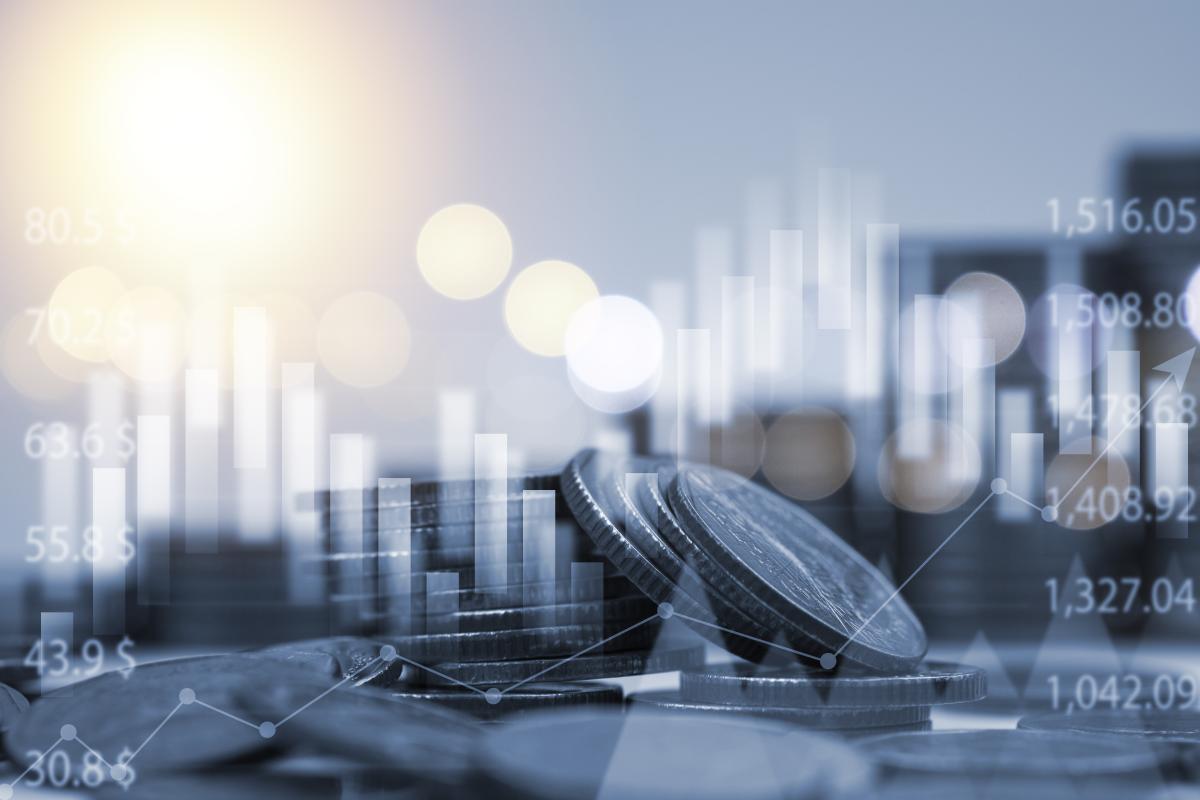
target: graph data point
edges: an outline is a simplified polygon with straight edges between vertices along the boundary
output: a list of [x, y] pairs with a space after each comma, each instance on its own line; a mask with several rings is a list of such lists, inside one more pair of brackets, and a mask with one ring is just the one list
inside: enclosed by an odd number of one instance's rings
[[60, 737], [65, 741], [70, 741], [74, 740], [77, 734], [77, 731], [74, 725], [68, 724], [64, 724], [60, 729]]
[[119, 782], [124, 780], [127, 775], [127, 767], [123, 764], [118, 763], [111, 766], [110, 771], [110, 775], [113, 780]]
[[486, 690], [485, 697], [488, 703], [494, 705], [499, 703], [502, 699], [502, 695], [499, 689], [494, 687]]
[[1056, 520], [1058, 515], [1056, 506], [1048, 505], [1042, 508], [1041, 515], [1042, 519], [1047, 522], [1052, 522]]
[[672, 604], [668, 602], [663, 602], [658, 605], [657, 610], [658, 616], [664, 620], [666, 620], [672, 617], [674, 612], [674, 609]]
[[196, 698], [196, 695], [194, 690], [190, 688], [185, 688], [179, 691], [179, 702], [185, 705], [189, 705], [195, 702]]
[[379, 658], [387, 662], [394, 661], [397, 657], [397, 652], [395, 647], [391, 645], [385, 645], [380, 648]]
[[258, 731], [261, 737], [265, 739], [270, 739], [275, 735], [276, 729], [276, 724], [269, 722], [263, 722], [258, 727]]
[[0, 784], [0, 800], [9, 800], [13, 795], [13, 788], [10, 784], [6, 783], [4, 784]]
[[1001, 478], [996, 478], [991, 481], [991, 491], [995, 494], [1001, 495], [1007, 492], [1007, 483], [1005, 479]]
[[830, 670], [834, 669], [837, 663], [837, 657], [832, 653], [825, 653], [820, 658], [820, 665], [823, 669]]

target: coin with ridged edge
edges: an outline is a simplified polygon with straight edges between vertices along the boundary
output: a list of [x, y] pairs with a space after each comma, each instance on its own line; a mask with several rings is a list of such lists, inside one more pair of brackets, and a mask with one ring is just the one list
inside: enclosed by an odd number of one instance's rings
[[[414, 481], [409, 484], [407, 495], [409, 505], [433, 505], [460, 502], [472, 502], [476, 496], [477, 481], [471, 478], [461, 479]], [[388, 506], [399, 504], [397, 498], [403, 496], [403, 489], [385, 487], [381, 493], [376, 487], [366, 487], [361, 490], [349, 490], [321, 491], [299, 497], [298, 503], [307, 498], [315, 497], [318, 507], [332, 505], [337, 506], [342, 501], [363, 502], [364, 506], [378, 504]], [[558, 490], [560, 477], [558, 473], [544, 473], [510, 477], [500, 485], [500, 481], [482, 481], [489, 491], [484, 497], [519, 497], [525, 490]]]
[[685, 617], [694, 617], [702, 622], [680, 618], [696, 632], [735, 654], [752, 661], [761, 660], [767, 647], [759, 641], [721, 631], [722, 626], [761, 639], [770, 639], [772, 633], [730, 604], [695, 573], [642, 515], [627, 491], [624, 476], [628, 474], [654, 474], [665, 459], [627, 458], [586, 450], [574, 456], [563, 472], [562, 489], [568, 505], [584, 530], [602, 552], [627, 578], [656, 603], [668, 602]]
[[790, 501], [731, 472], [713, 467], [690, 466], [681, 468], [669, 487], [668, 500], [680, 523], [708, 558], [709, 574], [724, 576], [721, 587], [725, 596], [755, 597], [774, 609], [786, 632], [820, 643], [828, 651], [876, 670], [903, 668], [916, 664], [926, 652], [927, 638], [919, 621], [891, 583], [857, 552], [812, 515]]
[[454, 626], [460, 631], [494, 631], [536, 626], [540, 621], [542, 625], [603, 624], [605, 628], [615, 627], [614, 631], [657, 614], [657, 606], [644, 597], [628, 597], [594, 602], [580, 602], [460, 611], [440, 615], [428, 614], [427, 621]]
[[1084, 733], [1103, 733], [1135, 736], [1142, 738], [1200, 744], [1200, 712], [1176, 710], [1088, 710], [1069, 713], [1044, 713], [1028, 715], [1019, 719], [1018, 728], [1025, 730], [1056, 731], [1072, 731]]
[[[506, 659], [568, 656], [596, 645], [604, 639], [599, 625], [559, 625], [546, 627], [480, 632], [434, 633], [388, 638], [400, 656], [426, 662], [446, 660], [465, 661], [488, 661]], [[653, 644], [658, 632], [648, 624], [634, 628], [604, 644], [605, 649], [611, 651], [640, 650]]]
[[411, 701], [432, 703], [470, 714], [480, 719], [497, 719], [552, 709], [618, 705], [624, 700], [624, 694], [620, 686], [580, 681], [571, 683], [530, 683], [493, 698], [474, 690], [450, 687], [401, 690], [392, 689], [392, 696]]
[[764, 669], [743, 665], [710, 666], [700, 670], [687, 670], [680, 675], [680, 694], [685, 700], [704, 703], [744, 705], [840, 707], [933, 705], [976, 701], [986, 697], [987, 676], [985, 671], [977, 667], [939, 662], [925, 662], [910, 672], [891, 674], [833, 674], [823, 671], [800, 669]]
[[629, 696], [628, 702], [631, 706], [644, 705], [671, 711], [706, 714], [732, 714], [777, 719], [805, 727], [820, 729], [848, 729], [906, 725], [930, 720], [930, 706], [870, 707], [811, 707], [711, 704], [683, 700], [678, 691], [661, 691], [639, 692]]
[[653, 652], [640, 651], [597, 654], [590, 652], [568, 659], [516, 659], [503, 661], [439, 663], [433, 667], [439, 674], [414, 668], [411, 682], [429, 685], [455, 685], [455, 681], [472, 685], [501, 687], [532, 679], [556, 681], [607, 678], [667, 672], [698, 666], [704, 663], [705, 651], [702, 645], [673, 645], [660, 642]]

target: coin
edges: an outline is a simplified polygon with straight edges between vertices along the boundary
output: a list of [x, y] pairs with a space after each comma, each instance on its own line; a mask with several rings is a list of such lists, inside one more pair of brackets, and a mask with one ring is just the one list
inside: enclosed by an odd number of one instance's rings
[[320, 491], [308, 496], [316, 498], [319, 507], [333, 504], [335, 508], [343, 497], [352, 502], [362, 501], [365, 506], [380, 503], [386, 506], [395, 504], [407, 494], [408, 502], [415, 505], [426, 505], [474, 501], [478, 485], [482, 484], [485, 489], [485, 499], [497, 496], [520, 496], [524, 490], [555, 490], [559, 488], [559, 476], [556, 472], [509, 477], [506, 481], [490, 480], [460, 479], [421, 481], [411, 481], [406, 494], [402, 487], [386, 488], [381, 492], [375, 487], [365, 487], [360, 490]]
[[347, 636], [307, 640], [280, 644], [253, 651], [255, 655], [279, 659], [285, 663], [302, 665], [312, 669], [328, 671], [330, 677], [349, 680], [356, 685], [389, 685], [398, 680], [403, 669], [403, 663], [381, 659], [380, 654], [383, 642], [364, 638]]
[[[449, 660], [478, 662], [516, 658], [537, 658], [572, 655], [599, 643], [603, 638], [599, 625], [564, 625], [544, 627], [482, 632], [420, 634], [388, 639], [401, 657], [427, 662]], [[639, 625], [603, 646], [615, 651], [639, 649], [650, 646], [657, 636], [657, 630]]]
[[601, 621], [606, 629], [615, 625], [614, 632], [635, 622], [657, 616], [657, 606], [643, 596], [589, 602], [562, 603], [461, 611], [440, 615], [428, 615], [429, 619], [456, 626], [459, 631], [484, 631], [505, 630], [531, 626], [539, 620], [549, 620], [549, 624], [590, 624]]
[[1070, 713], [1043, 713], [1024, 716], [1018, 722], [1018, 729], [1036, 731], [1066, 731], [1122, 735], [1149, 742], [1159, 754], [1164, 766], [1194, 778], [1200, 769], [1200, 712], [1192, 711], [1150, 709], [1137, 711], [1127, 710], [1102, 710], [1078, 711]]
[[[42, 696], [5, 736], [5, 748], [14, 761], [26, 767], [63, 738], [63, 747], [79, 747], [69, 741], [77, 738], [101, 754], [110, 764], [117, 765], [119, 753], [137, 751], [136, 771], [146, 772], [198, 767], [258, 752], [268, 743], [253, 725], [242, 724], [202, 706], [208, 704], [227, 712], [235, 706], [234, 693], [248, 686], [256, 690], [303, 679], [311, 685], [332, 686], [334, 681], [272, 658], [245, 654], [180, 659], [142, 664], [125, 672], [110, 672]], [[84, 758], [70, 759], [72, 776], [82, 778]]]
[[701, 717], [644, 710], [636, 714], [592, 710], [531, 715], [488, 733], [483, 740], [479, 761], [485, 776], [517, 795], [544, 798], [591, 798], [595, 797], [654, 798], [815, 798], [831, 796], [835, 789], [849, 797], [864, 794], [870, 783], [871, 767], [848, 746], [831, 738], [766, 721], [717, 716]]
[[[721, 631], [721, 626], [743, 632], [759, 639], [770, 639], [772, 633], [729, 604], [721, 595], [713, 592], [660, 535], [656, 528], [644, 518], [626, 491], [624, 476], [631, 473], [654, 473], [663, 459], [624, 459], [587, 449], [572, 459], [564, 470], [562, 481], [564, 498], [584, 530], [606, 557], [645, 594], [656, 603], [669, 603], [683, 615], [682, 619], [699, 634], [738, 655], [753, 661], [761, 660], [767, 648], [759, 641]], [[684, 617], [693, 617], [702, 621], [698, 623]]]
[[437, 674], [422, 670], [414, 671], [413, 683], [420, 682], [430, 685], [453, 685], [456, 681], [473, 685], [486, 685], [502, 686], [530, 679], [563, 680], [591, 679], [668, 672], [702, 664], [705, 656], [703, 646], [696, 645], [676, 646], [657, 647], [653, 652], [641, 651], [598, 654], [590, 653], [567, 659], [520, 659], [486, 662], [444, 662], [436, 665]]
[[0, 684], [0, 733], [9, 730], [21, 716], [29, 710], [30, 704], [28, 700], [22, 693], [6, 684]]
[[423, 597], [443, 608], [447, 603], [463, 612], [469, 612], [490, 609], [500, 604], [511, 607], [525, 604], [542, 605], [568, 603], [573, 591], [590, 596], [600, 596], [607, 600], [645, 599], [645, 595], [624, 577], [619, 575], [609, 575], [598, 579], [539, 581], [524, 582], [517, 586], [510, 585], [507, 591], [501, 592], [464, 589], [425, 592], [423, 576], [414, 576], [414, 583]]
[[688, 466], [680, 470], [670, 486], [668, 499], [682, 526], [707, 557], [696, 564], [727, 597], [757, 597], [777, 611], [785, 630], [831, 651], [841, 651], [846, 658], [877, 670], [911, 667], [924, 655], [928, 642], [919, 621], [883, 575], [815, 517], [788, 500], [731, 472], [711, 467]]
[[443, 503], [431, 505], [423, 505], [376, 507], [372, 505], [332, 508], [322, 512], [321, 519], [327, 524], [361, 520], [364, 525], [372, 529], [379, 528], [381, 518], [386, 524], [381, 527], [386, 530], [401, 529], [396, 523], [407, 510], [408, 528], [414, 529], [441, 526], [469, 526], [478, 521], [493, 522], [504, 519], [511, 526], [519, 527], [523, 519], [556, 520], [555, 513], [537, 511], [531, 515], [526, 516], [524, 499], [519, 495], [514, 497], [484, 500], [479, 502]]
[[619, 686], [585, 682], [569, 683], [530, 683], [498, 696], [497, 703], [481, 692], [459, 688], [430, 688], [393, 691], [391, 696], [416, 702], [427, 702], [461, 711], [482, 719], [494, 719], [550, 709], [619, 704], [624, 700], [623, 691]]
[[703, 669], [683, 671], [680, 681], [680, 692], [683, 699], [702, 703], [821, 707], [902, 706], [943, 704], [976, 701], [986, 696], [986, 671], [976, 667], [940, 662], [925, 662], [911, 672], [877, 675], [839, 673], [836, 677], [828, 672], [795, 668], [767, 670], [741, 665], [710, 666]]
[[824, 729], [842, 729], [905, 725], [927, 721], [930, 715], [930, 706], [864, 707], [807, 707], [719, 704], [707, 704], [683, 700], [677, 691], [636, 692], [627, 699], [633, 705], [643, 704], [671, 711], [712, 714], [734, 714], [776, 719], [805, 727]]
[[326, 693], [318, 681], [311, 679], [282, 682], [274, 685], [247, 687], [236, 694], [238, 707], [257, 718], [278, 720], [273, 730], [282, 743], [312, 747], [324, 753], [343, 755], [357, 761], [420, 774], [459, 776], [469, 768], [469, 758], [477, 735], [474, 721], [468, 716], [443, 707], [396, 698], [386, 691], [369, 687], [342, 687]]
[[863, 740], [858, 745], [880, 765], [897, 770], [951, 774], [1022, 776], [1115, 776], [1154, 770], [1159, 762], [1156, 753], [1148, 746], [1121, 736], [1067, 732], [1049, 732], [1018, 730], [971, 730], [892, 735]]

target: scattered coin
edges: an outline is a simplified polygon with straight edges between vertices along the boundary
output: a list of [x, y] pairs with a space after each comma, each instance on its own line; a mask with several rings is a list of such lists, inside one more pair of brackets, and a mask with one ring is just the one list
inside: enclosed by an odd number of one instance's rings
[[329, 676], [336, 679], [347, 679], [355, 685], [389, 685], [399, 679], [404, 666], [400, 662], [383, 660], [380, 655], [384, 642], [358, 637], [332, 637], [280, 644], [254, 651], [256, 655], [278, 659], [285, 663], [304, 666], [309, 669], [328, 672]]
[[917, 734], [899, 734], [863, 740], [859, 745], [882, 766], [897, 770], [952, 774], [1020, 776], [1116, 776], [1155, 770], [1158, 764], [1157, 754], [1146, 744], [1115, 735], [992, 729], [963, 731], [939, 731]]
[[453, 685], [458, 682], [481, 686], [504, 686], [531, 679], [559, 680], [575, 680], [638, 675], [673, 671], [702, 664], [704, 660], [704, 647], [699, 645], [665, 646], [659, 644], [653, 652], [640, 651], [597, 654], [589, 653], [569, 659], [520, 659], [486, 662], [452, 662], [435, 665], [439, 674], [414, 669], [412, 681], [430, 685]]
[[847, 674], [797, 668], [765, 669], [741, 665], [712, 666], [702, 669], [685, 671], [681, 674], [680, 693], [684, 700], [704, 703], [815, 707], [905, 706], [956, 703], [979, 700], [986, 695], [987, 674], [977, 667], [939, 662], [927, 662], [910, 671], [888, 674]]
[[0, 684], [0, 732], [7, 731], [15, 724], [17, 720], [29, 710], [30, 704], [28, 700], [22, 693], [6, 684]]
[[821, 729], [849, 729], [904, 725], [927, 721], [930, 715], [930, 706], [864, 707], [812, 707], [716, 704], [707, 704], [683, 700], [677, 691], [653, 691], [635, 693], [628, 698], [631, 705], [646, 705], [670, 711], [710, 714], [732, 714], [777, 719], [805, 727]]
[[531, 715], [490, 732], [483, 740], [479, 764], [487, 777], [516, 794], [546, 798], [589, 798], [598, 797], [645, 798], [807, 798], [830, 797], [835, 790], [846, 796], [862, 795], [870, 784], [870, 766], [848, 746], [833, 739], [767, 721], [718, 716], [701, 717], [646, 710], [635, 715], [592, 710]]
[[[597, 644], [603, 640], [600, 625], [563, 625], [546, 627], [482, 632], [424, 634], [391, 638], [389, 642], [401, 656], [419, 661], [430, 662], [445, 660], [468, 661], [489, 661], [514, 658], [536, 658], [572, 655]], [[640, 649], [652, 645], [658, 632], [646, 624], [632, 629], [603, 646], [614, 651]]]
[[697, 561], [697, 568], [728, 598], [756, 597], [776, 611], [785, 631], [796, 637], [798, 646], [806, 640], [828, 653], [842, 651], [843, 657], [874, 669], [906, 668], [917, 663], [926, 651], [927, 639], [919, 621], [889, 581], [856, 551], [809, 513], [788, 500], [733, 473], [711, 467], [689, 466], [680, 470], [670, 485], [668, 499], [682, 526], [708, 558]]
[[513, 690], [490, 697], [483, 692], [460, 688], [425, 688], [390, 692], [393, 697], [416, 702], [427, 702], [470, 714], [480, 719], [495, 719], [551, 709], [601, 705], [619, 705], [625, 697], [620, 686], [585, 682], [570, 683], [530, 683]]

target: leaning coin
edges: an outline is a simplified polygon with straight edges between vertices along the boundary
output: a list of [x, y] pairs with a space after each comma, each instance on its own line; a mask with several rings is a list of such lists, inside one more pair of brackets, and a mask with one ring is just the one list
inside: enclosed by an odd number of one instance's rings
[[832, 674], [822, 671], [793, 668], [771, 670], [741, 665], [712, 666], [682, 672], [680, 682], [680, 694], [683, 699], [702, 703], [783, 706], [854, 707], [865, 706], [904, 706], [958, 703], [979, 700], [986, 695], [987, 676], [985, 671], [977, 667], [939, 662], [925, 662], [913, 670], [889, 674]]
[[619, 686], [585, 682], [569, 683], [530, 683], [509, 691], [488, 693], [472, 689], [434, 687], [391, 692], [391, 696], [415, 702], [425, 702], [454, 709], [482, 719], [496, 719], [552, 709], [602, 705], [619, 705], [623, 700], [623, 691]]
[[324, 669], [330, 673], [330, 677], [347, 680], [355, 685], [389, 685], [399, 679], [403, 669], [403, 664], [395, 661], [386, 661], [379, 656], [385, 642], [357, 637], [331, 637], [278, 644], [251, 652], [259, 656], [278, 659], [285, 663], [301, 665], [319, 670]]
[[1155, 770], [1159, 764], [1158, 756], [1148, 744], [1113, 735], [1017, 730], [971, 730], [967, 731], [941, 731], [919, 734], [899, 734], [864, 740], [858, 745], [881, 766], [897, 770], [929, 773], [1019, 776], [1043, 776], [1066, 775], [1080, 776], [1125, 775]]
[[851, 729], [912, 724], [929, 720], [930, 706], [840, 708], [717, 704], [709, 704], [685, 701], [676, 691], [651, 691], [632, 694], [627, 700], [632, 706], [643, 705], [671, 711], [711, 714], [732, 714], [776, 719], [805, 727], [819, 729]]
[[[391, 638], [389, 642], [402, 657], [425, 662], [446, 660], [479, 661], [560, 656], [569, 656], [599, 644], [603, 639], [599, 626], [579, 625], [564, 625], [547, 627], [481, 632], [421, 634]], [[657, 631], [647, 625], [628, 626], [624, 634], [603, 645], [606, 649], [617, 651], [645, 648], [653, 644]]]
[[[268, 744], [253, 724], [224, 716], [234, 704], [234, 693], [248, 686], [259, 690], [296, 680], [307, 680], [323, 686], [333, 685], [332, 679], [318, 677], [296, 666], [249, 654], [180, 659], [142, 664], [126, 672], [110, 672], [41, 697], [5, 736], [5, 747], [12, 759], [26, 768], [52, 747], [93, 749], [114, 767], [121, 767], [135, 751], [137, 772], [155, 772], [204, 766], [257, 752]], [[70, 759], [72, 776], [82, 779], [87, 762], [82, 757]], [[123, 772], [112, 776], [118, 781], [125, 776]]]
[[825, 798], [837, 789], [849, 796], [860, 796], [870, 784], [870, 766], [848, 746], [829, 737], [797, 730], [768, 721], [718, 716], [699, 717], [646, 710], [637, 714], [592, 710], [531, 715], [485, 735], [479, 759], [484, 775], [516, 795], [543, 798], [687, 798]]
[[704, 647], [699, 645], [656, 648], [654, 652], [641, 651], [610, 653], [599, 655], [589, 654], [567, 659], [527, 659], [485, 662], [454, 662], [437, 664], [435, 672], [414, 669], [413, 682], [429, 685], [452, 685], [461, 684], [502, 686], [535, 679], [556, 680], [576, 680], [639, 675], [673, 671], [702, 664], [705, 657]]
[[726, 601], [724, 597], [712, 591], [659, 534], [652, 522], [644, 518], [626, 489], [626, 474], [654, 474], [663, 459], [626, 459], [587, 449], [573, 458], [562, 473], [563, 496], [583, 528], [601, 551], [624, 575], [655, 603], [669, 603], [696, 632], [736, 654], [753, 661], [760, 660], [766, 652], [762, 640], [772, 638], [772, 633]]
[[689, 466], [680, 470], [670, 486], [669, 501], [681, 524], [707, 557], [696, 565], [725, 596], [752, 596], [760, 599], [776, 612], [786, 632], [821, 645], [827, 652], [820, 656], [843, 654], [846, 658], [874, 669], [893, 669], [913, 666], [925, 653], [928, 641], [919, 621], [889, 581], [862, 556], [808, 512], [788, 500], [731, 472], [711, 467]]
[[256, 718], [279, 720], [267, 731], [286, 745], [305, 746], [329, 754], [346, 756], [361, 763], [375, 764], [397, 770], [425, 775], [449, 776], [461, 774], [467, 767], [477, 732], [472, 718], [446, 708], [398, 699], [383, 690], [366, 687], [340, 687], [330, 692], [317, 681], [308, 679], [285, 682], [269, 687], [256, 686], [239, 692], [236, 698], [239, 707]]

